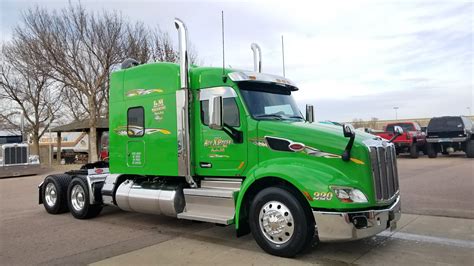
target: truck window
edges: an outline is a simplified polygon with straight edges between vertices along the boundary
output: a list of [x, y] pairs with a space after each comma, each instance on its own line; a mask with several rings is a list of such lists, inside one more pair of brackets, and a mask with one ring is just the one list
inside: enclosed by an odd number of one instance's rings
[[397, 124], [391, 124], [387, 125], [386, 130], [386, 132], [394, 132], [394, 128], [395, 126], [399, 126], [405, 131], [403, 132], [412, 131], [416, 130], [412, 123], [399, 123]]
[[461, 117], [440, 117], [436, 118], [432, 118], [429, 123], [428, 127], [428, 131], [434, 132], [439, 131], [462, 131], [464, 126]]
[[130, 137], [140, 137], [144, 135], [144, 111], [143, 107], [133, 107], [128, 109], [127, 114], [127, 135]]
[[243, 83], [239, 84], [242, 96], [251, 114], [254, 119], [269, 119], [273, 118], [286, 119], [302, 119], [302, 116], [291, 94], [291, 90], [285, 87], [276, 85], [253, 82], [255, 83]]
[[[224, 119], [224, 124], [228, 125], [232, 127], [239, 127], [240, 125], [240, 119], [238, 107], [235, 98], [224, 98], [223, 101], [223, 110], [224, 114], [223, 121]], [[209, 100], [202, 100], [201, 103], [201, 121], [204, 125], [208, 126], [209, 121], [208, 120], [209, 104]]]

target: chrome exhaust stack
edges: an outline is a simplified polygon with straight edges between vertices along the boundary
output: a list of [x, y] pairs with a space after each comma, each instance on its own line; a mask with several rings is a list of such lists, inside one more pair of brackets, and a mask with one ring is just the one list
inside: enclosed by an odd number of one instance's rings
[[180, 89], [176, 93], [177, 126], [178, 156], [178, 176], [184, 176], [188, 184], [192, 187], [197, 187], [196, 183], [191, 176], [190, 147], [189, 111], [189, 105], [190, 101], [189, 92], [189, 61], [187, 45], [187, 30], [185, 24], [179, 19], [175, 17], [175, 26], [178, 31], [179, 41], [179, 53], [180, 59], [179, 63], [180, 67]]
[[252, 43], [251, 46], [252, 52], [253, 50], [254, 66], [254, 72], [256, 72], [261, 73], [262, 67], [262, 60], [261, 49], [258, 44], [254, 43]]
[[175, 26], [178, 31], [179, 41], [180, 70], [180, 83], [181, 89], [187, 89], [189, 84], [188, 71], [188, 60], [187, 41], [188, 43], [187, 34], [187, 29], [184, 23], [180, 19], [176, 18], [175, 19]]

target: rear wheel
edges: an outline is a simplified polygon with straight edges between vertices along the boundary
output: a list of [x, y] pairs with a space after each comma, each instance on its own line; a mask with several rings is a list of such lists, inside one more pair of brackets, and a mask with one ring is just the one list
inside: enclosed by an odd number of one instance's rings
[[410, 147], [410, 157], [413, 158], [418, 158], [419, 156], [419, 152], [418, 148], [417, 143], [412, 143]]
[[85, 181], [80, 178], [74, 178], [69, 185], [68, 190], [68, 206], [72, 215], [76, 218], [81, 219], [87, 219], [92, 218], [96, 216], [100, 213], [102, 209], [102, 205], [95, 204], [97, 205], [90, 204], [90, 197], [88, 187]]
[[294, 256], [310, 247], [314, 239], [315, 225], [313, 217], [308, 217], [307, 212], [295, 196], [290, 192], [284, 189], [275, 187], [270, 187], [259, 192], [255, 197], [251, 204], [250, 209], [249, 221], [252, 234], [259, 246], [267, 252], [273, 255], [285, 257], [294, 257]]
[[51, 214], [58, 214], [63, 213], [68, 211], [67, 198], [67, 191], [68, 185], [71, 179], [71, 176], [63, 174], [58, 175], [51, 175], [46, 177], [42, 186], [42, 198], [43, 204], [47, 212]]
[[469, 140], [466, 144], [466, 157], [469, 158], [474, 158], [474, 140]]
[[427, 147], [426, 150], [427, 148], [428, 157], [431, 158], [436, 158], [437, 156], [437, 151], [434, 146], [433, 144], [429, 143], [427, 143]]

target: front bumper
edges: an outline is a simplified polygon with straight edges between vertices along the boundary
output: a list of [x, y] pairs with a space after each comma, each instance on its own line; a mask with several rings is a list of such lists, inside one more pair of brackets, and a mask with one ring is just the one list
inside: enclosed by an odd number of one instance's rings
[[349, 212], [335, 212], [313, 211], [313, 213], [316, 223], [319, 240], [322, 242], [355, 240], [373, 236], [385, 230], [390, 227], [392, 229], [396, 228], [396, 222], [401, 218], [400, 197], [398, 196], [394, 203], [386, 209]]
[[453, 138], [428, 138], [425, 140], [429, 143], [439, 143], [446, 142], [450, 143], [457, 142], [463, 142], [467, 140], [467, 137], [455, 137]]

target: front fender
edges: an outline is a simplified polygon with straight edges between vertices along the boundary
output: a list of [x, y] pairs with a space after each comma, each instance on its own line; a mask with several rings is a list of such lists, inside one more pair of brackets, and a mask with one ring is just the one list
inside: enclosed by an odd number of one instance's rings
[[[328, 199], [314, 199], [315, 192], [333, 194], [329, 186], [333, 184], [344, 186], [358, 187], [357, 181], [349, 178], [342, 172], [336, 168], [321, 162], [316, 162], [312, 159], [298, 158], [291, 158], [291, 161], [286, 158], [275, 158], [260, 163], [259, 165], [249, 169], [247, 176], [242, 185], [236, 201], [236, 210], [235, 219], [236, 227], [238, 230], [240, 217], [241, 208], [244, 203], [245, 196], [250, 187], [258, 180], [267, 177], [275, 177], [286, 181], [294, 186], [297, 190], [301, 192], [304, 197], [312, 208], [326, 208], [331, 209], [344, 208], [348, 204], [342, 204], [335, 196]], [[358, 207], [366, 207], [358, 204]]]

